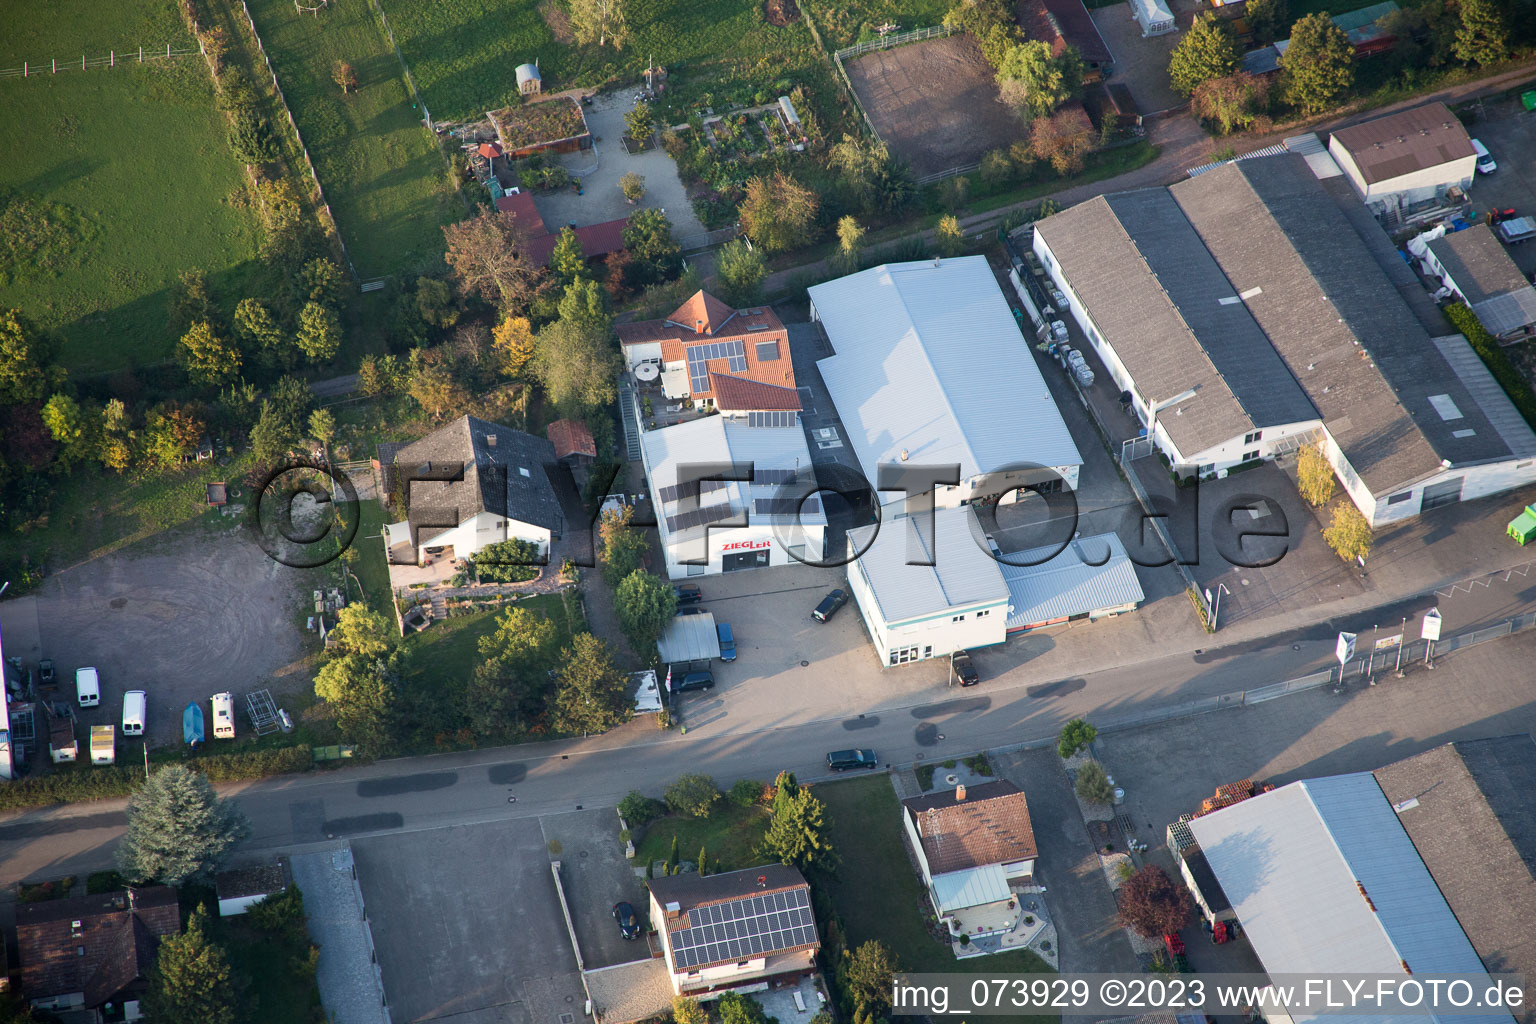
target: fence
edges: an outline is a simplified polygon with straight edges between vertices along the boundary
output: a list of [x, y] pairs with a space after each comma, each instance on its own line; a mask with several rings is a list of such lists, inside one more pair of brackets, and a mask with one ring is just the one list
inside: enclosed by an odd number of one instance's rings
[[142, 46], [136, 51], [129, 51], [121, 55], [109, 50], [109, 56], [92, 58], [83, 54], [77, 63], [71, 58], [61, 63], [57, 58], [35, 63], [24, 60], [23, 66], [0, 69], [0, 78], [39, 76], [77, 69], [84, 70], [133, 64], [141, 64], [147, 61], [161, 60], [200, 53], [199, 48], [173, 49], [168, 43], [163, 53], [156, 49], [147, 51]]
[[679, 240], [679, 245], [684, 253], [695, 253], [723, 243], [737, 236], [739, 232], [736, 227], [732, 226], [685, 237]]
[[354, 279], [358, 277], [357, 272], [340, 232], [337, 222], [326, 198], [316, 171], [280, 85], [276, 74], [245, 0], [241, 0], [241, 6], [251, 33], [271, 78], [274, 90], [284, 114], [287, 118], [305, 164], [310, 174], [318, 203], [323, 211], [331, 233], [335, 239]]
[[979, 162], [954, 167], [943, 171], [933, 173], [916, 179], [915, 184], [921, 186], [932, 184], [947, 178], [970, 173], [979, 169]]
[[909, 43], [951, 35], [954, 29], [947, 26], [938, 26], [887, 35], [877, 40], [872, 40], [839, 50], [834, 53], [834, 58], [840, 61], [850, 57], [855, 57], [871, 52], [891, 48]]
[[376, 18], [400, 65], [404, 79], [414, 104], [421, 113], [425, 125], [436, 137], [436, 126], [426, 105], [422, 100], [400, 49], [396, 41], [386, 15], [376, 0], [368, 0], [369, 5]]

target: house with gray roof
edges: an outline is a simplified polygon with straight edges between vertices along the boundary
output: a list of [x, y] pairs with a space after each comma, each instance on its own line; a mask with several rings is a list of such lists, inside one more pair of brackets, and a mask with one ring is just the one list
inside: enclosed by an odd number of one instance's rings
[[472, 556], [487, 545], [514, 539], [531, 542], [546, 556], [552, 540], [561, 536], [564, 524], [561, 506], [548, 474], [556, 464], [555, 447], [547, 440], [466, 414], [411, 444], [380, 446], [379, 459], [387, 490], [405, 502], [407, 519], [384, 527], [390, 563], [408, 565]]
[[1366, 121], [1332, 132], [1328, 148], [1361, 200], [1376, 212], [1407, 212], [1417, 205], [1442, 203], [1454, 193], [1465, 193], [1475, 175], [1476, 156], [1465, 128], [1444, 103], [1439, 101]]
[[1451, 232], [1428, 242], [1424, 257], [1429, 270], [1464, 303], [1469, 306], [1489, 333], [1502, 340], [1515, 340], [1536, 333], [1536, 287], [1528, 281], [1503, 244], [1487, 224], [1477, 224], [1461, 231]]

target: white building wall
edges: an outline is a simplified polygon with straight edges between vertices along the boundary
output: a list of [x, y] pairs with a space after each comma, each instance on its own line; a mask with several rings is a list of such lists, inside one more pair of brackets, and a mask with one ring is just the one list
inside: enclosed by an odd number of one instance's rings
[[[1374, 496], [1373, 514], [1361, 510], [1370, 518], [1373, 528], [1413, 517], [1422, 511], [1423, 494], [1426, 490], [1459, 477], [1463, 480], [1460, 501], [1468, 501], [1536, 483], [1536, 459], [1502, 461], [1476, 466], [1452, 467], [1416, 483]], [[1397, 496], [1399, 501], [1390, 501]]]
[[433, 537], [420, 545], [419, 557], [429, 548], [452, 546], [456, 557], [470, 556], [490, 544], [511, 539], [525, 540], [537, 545], [541, 555], [548, 555], [551, 535], [548, 529], [497, 515], [490, 512], [481, 512], [453, 529]]
[[911, 847], [917, 859], [925, 885], [931, 886], [932, 880], [931, 871], [912, 813], [904, 807], [902, 811], [903, 824]]
[[1366, 183], [1355, 160], [1335, 136], [1329, 141], [1329, 150], [1362, 200], [1369, 204], [1380, 204], [1393, 195], [1402, 203], [1414, 203], [1432, 198], [1442, 189], [1453, 186], [1464, 189], [1471, 185], [1475, 172], [1476, 156], [1472, 155], [1432, 167], [1371, 184]]
[[[768, 567], [802, 564], [791, 552], [790, 547], [799, 548], [804, 559], [820, 561], [825, 555], [825, 525], [773, 525], [763, 522], [753, 523], [749, 512], [747, 527], [716, 526], [708, 530], [705, 540], [692, 537], [686, 540], [668, 531], [664, 523], [658, 525], [668, 578], [678, 580], [723, 573], [725, 556], [735, 553], [764, 550], [769, 552]], [[709, 564], [689, 565], [685, 560], [707, 554]], [[795, 544], [785, 545], [785, 539], [793, 540]], [[781, 531], [788, 536], [779, 537]]]
[[849, 588], [871, 637], [879, 665], [890, 668], [892, 652], [915, 648], [917, 661], [946, 657], [953, 652], [1002, 643], [1006, 640], [1007, 602], [977, 603], [950, 609], [934, 615], [896, 623], [886, 623], [860, 562], [850, 563], [848, 576]]
[[[1220, 472], [1243, 464], [1245, 452], [1257, 451], [1259, 460], [1271, 459], [1280, 450], [1294, 450], [1294, 445], [1286, 446], [1283, 442], [1318, 429], [1322, 420], [1314, 419], [1306, 421], [1278, 426], [1264, 426], [1258, 431], [1262, 437], [1252, 442], [1245, 442], [1246, 434], [1200, 452], [1178, 467], [1184, 474], [1198, 469], [1202, 472]], [[1171, 413], [1172, 409], [1163, 411], [1165, 416]]]
[[224, 917], [235, 916], [245, 914], [252, 905], [261, 902], [267, 898], [267, 894], [257, 894], [242, 897], [222, 898], [218, 901], [219, 916]]
[[659, 366], [663, 360], [661, 343], [657, 341], [622, 346], [627, 369], [632, 372], [637, 366], [647, 362], [655, 363]]

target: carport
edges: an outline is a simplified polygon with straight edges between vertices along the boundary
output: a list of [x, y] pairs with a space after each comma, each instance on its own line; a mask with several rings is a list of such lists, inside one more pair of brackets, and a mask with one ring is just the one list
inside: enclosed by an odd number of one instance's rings
[[714, 615], [708, 612], [675, 616], [658, 643], [658, 652], [663, 663], [683, 664], [707, 661], [720, 658], [720, 650]]
[[1085, 616], [1094, 619], [1133, 610], [1145, 597], [1127, 550], [1115, 533], [1075, 539], [1059, 550], [1053, 545], [1007, 555], [999, 567], [1008, 588], [1010, 604], [1006, 628], [1008, 635]]

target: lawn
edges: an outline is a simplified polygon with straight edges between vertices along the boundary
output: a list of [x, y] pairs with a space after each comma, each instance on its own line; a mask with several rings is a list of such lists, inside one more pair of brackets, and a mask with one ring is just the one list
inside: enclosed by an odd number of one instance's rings
[[360, 502], [360, 523], [352, 545], [359, 555], [349, 568], [361, 585], [368, 606], [392, 622], [394, 615], [391, 598], [387, 557], [380, 536], [389, 517], [379, 501], [364, 498]]
[[756, 853], [769, 824], [769, 810], [760, 804], [745, 809], [721, 798], [708, 818], [695, 818], [669, 815], [647, 825], [637, 848], [635, 863], [643, 866], [649, 861], [665, 860], [669, 856], [673, 837], [677, 836], [680, 860], [696, 861], [700, 847], [705, 848], [709, 872], [714, 873], [753, 867], [771, 860]]
[[[818, 785], [815, 790], [832, 819], [831, 840], [842, 861], [835, 876], [821, 883], [835, 904], [850, 949], [875, 938], [890, 947], [901, 969], [910, 972], [1002, 974], [1051, 971], [1050, 967], [1033, 953], [1020, 950], [959, 962], [947, 947], [934, 940], [926, 930], [922, 910], [929, 905], [903, 845], [900, 805], [886, 776], [879, 775]], [[1053, 1015], [1009, 1019], [1038, 1022], [1057, 1019]]]
[[[360, 279], [367, 280], [400, 271], [440, 264], [444, 245], [441, 226], [466, 216], [465, 204], [449, 182], [443, 159], [408, 95], [397, 59], [364, 0], [329, 4], [317, 14], [300, 13], [289, 0], [250, 0], [249, 6]], [[357, 90], [344, 95], [330, 76], [337, 60], [349, 62], [360, 80]]]
[[[409, 637], [407, 644], [412, 653], [413, 673], [407, 680], [425, 682], [431, 679], [467, 679], [479, 660], [478, 640], [495, 631], [498, 610], [451, 617]], [[567, 643], [573, 634], [585, 628], [577, 610], [575, 598], [555, 594], [538, 596], [517, 602], [515, 606], [541, 613], [555, 622], [561, 644]]]
[[[816, 4], [812, 10], [811, 15], [827, 46], [834, 49], [841, 49], [860, 42], [879, 38], [878, 27], [887, 24], [895, 25], [894, 33], [940, 25], [952, 4], [951, 0], [840, 0], [834, 3]], [[801, 3], [802, 11], [808, 5]]]
[[286, 1024], [304, 1024], [326, 1020], [312, 967], [307, 959], [311, 948], [300, 924], [292, 931], [267, 932], [255, 928], [246, 914], [227, 918], [210, 916], [209, 937], [225, 949], [234, 975], [246, 982], [240, 990], [243, 1019], [254, 1021], [282, 1021]]
[[[9, 245], [0, 245], [0, 305], [13, 307], [64, 337], [60, 360], [74, 374], [93, 374], [168, 360], [176, 342], [165, 328], [167, 290], [183, 270], [201, 267], [218, 295], [243, 294], [261, 270], [255, 260], [259, 228], [254, 214], [236, 201], [245, 178], [226, 144], [223, 117], [215, 108], [207, 66], [197, 54], [157, 62], [0, 80], [0, 154], [0, 229]], [[0, 0], [0, 67], [132, 49], [194, 46], [171, 3], [89, 3], [64, 16], [55, 6]], [[19, 250], [23, 237], [36, 244]]]

